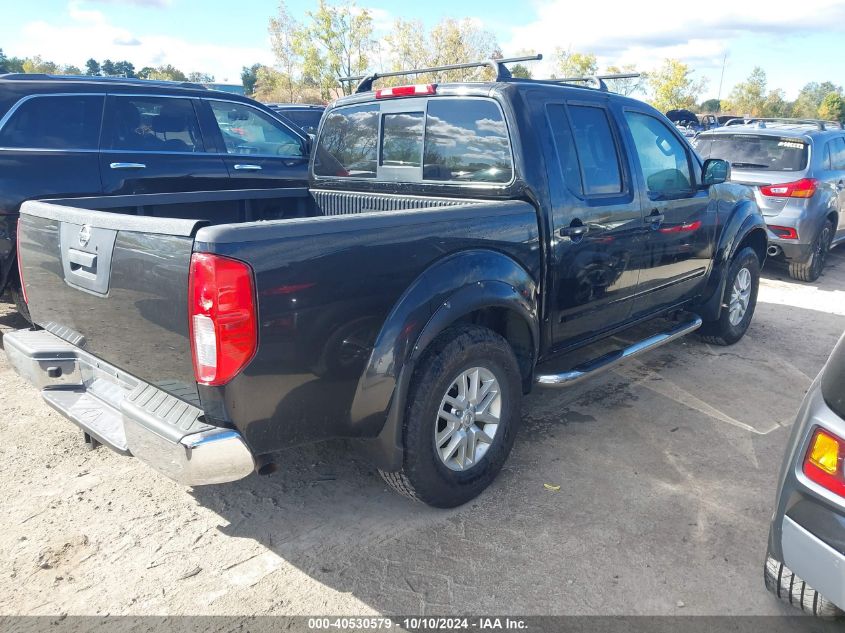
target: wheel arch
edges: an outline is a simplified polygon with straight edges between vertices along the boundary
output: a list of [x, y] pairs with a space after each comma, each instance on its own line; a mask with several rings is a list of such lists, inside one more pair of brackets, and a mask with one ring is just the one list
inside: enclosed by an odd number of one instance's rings
[[747, 245], [753, 248], [757, 254], [762, 268], [767, 255], [768, 240], [767, 227], [756, 203], [750, 199], [743, 199], [734, 205], [727, 216], [714, 248], [713, 267], [701, 299], [697, 307], [697, 311], [704, 321], [715, 321], [720, 317], [726, 278], [732, 261], [736, 254]]
[[523, 374], [524, 387], [530, 386], [540, 342], [538, 311], [538, 285], [530, 273], [510, 256], [496, 251], [477, 249], [452, 255], [437, 262], [417, 278], [392, 309], [379, 333], [367, 366], [358, 383], [349, 418], [359, 437], [365, 452], [381, 470], [396, 471], [402, 466], [402, 427], [408, 389], [417, 365], [430, 345], [445, 330], [458, 323], [474, 323], [487, 326], [501, 335], [511, 344]]

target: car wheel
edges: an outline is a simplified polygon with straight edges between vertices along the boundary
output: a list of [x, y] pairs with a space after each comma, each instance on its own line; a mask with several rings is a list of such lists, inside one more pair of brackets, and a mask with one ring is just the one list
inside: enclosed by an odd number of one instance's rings
[[382, 472], [383, 479], [396, 491], [410, 498], [436, 507], [447, 508], [463, 504], [480, 494], [496, 477], [511, 450], [521, 417], [522, 380], [517, 360], [509, 344], [499, 335], [483, 326], [463, 325], [448, 329], [433, 343], [420, 362], [411, 385], [403, 430], [404, 456], [402, 469], [398, 472]]
[[808, 260], [804, 262], [789, 262], [789, 275], [794, 279], [806, 282], [812, 282], [817, 280], [821, 275], [826, 263], [827, 257], [834, 234], [833, 224], [827, 219], [813, 244], [811, 254]]
[[766, 588], [780, 599], [789, 603], [807, 613], [824, 618], [835, 618], [840, 617], [844, 614], [838, 607], [811, 587], [782, 563], [768, 555], [764, 568], [764, 578]]
[[719, 319], [709, 322], [705, 322], [699, 330], [699, 336], [706, 343], [725, 346], [734, 344], [744, 336], [751, 322], [756, 306], [760, 275], [760, 263], [756, 253], [751, 247], [745, 247], [735, 256], [728, 271], [723, 298], [722, 308]]

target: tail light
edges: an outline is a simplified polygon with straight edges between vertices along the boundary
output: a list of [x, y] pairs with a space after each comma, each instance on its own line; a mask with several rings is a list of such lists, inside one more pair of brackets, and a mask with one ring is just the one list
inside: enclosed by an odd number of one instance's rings
[[845, 441], [833, 434], [821, 428], [817, 428], [810, 443], [803, 465], [803, 472], [810, 480], [839, 495], [845, 497], [845, 473], [843, 469], [843, 458], [845, 458]]
[[768, 225], [769, 230], [771, 230], [778, 238], [782, 239], [797, 240], [799, 236], [796, 228], [792, 227], [787, 227], [772, 225]]
[[16, 257], [21, 291], [24, 302], [28, 304], [28, 301], [25, 283], [24, 284], [23, 270], [21, 260], [21, 223], [19, 220], [16, 235]]
[[400, 86], [380, 89], [376, 91], [375, 97], [378, 99], [389, 98], [413, 96], [432, 95], [436, 94], [436, 87], [432, 84], [418, 84], [414, 85]]
[[776, 184], [760, 187], [760, 191], [764, 196], [771, 197], [812, 198], [818, 187], [818, 180], [810, 178], [805, 178], [800, 180], [792, 182], [780, 184]]
[[257, 347], [257, 319], [252, 268], [243, 262], [208, 253], [194, 253], [191, 259], [189, 287], [189, 322], [194, 369], [197, 382], [206, 385], [222, 385], [229, 381], [240, 372], [253, 357]]

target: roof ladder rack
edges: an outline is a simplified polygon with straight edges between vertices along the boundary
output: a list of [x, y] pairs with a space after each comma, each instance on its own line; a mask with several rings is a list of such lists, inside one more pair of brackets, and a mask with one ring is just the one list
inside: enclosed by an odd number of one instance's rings
[[433, 67], [376, 73], [365, 75], [340, 78], [340, 82], [359, 82], [354, 93], [360, 93], [370, 91], [374, 82], [379, 78], [409, 75], [414, 75], [435, 72], [482, 67], [486, 66], [492, 68], [496, 74], [496, 81], [503, 81], [513, 77], [504, 64], [521, 62], [542, 60], [542, 54], [536, 55], [497, 59], [489, 59], [476, 62], [462, 63]]

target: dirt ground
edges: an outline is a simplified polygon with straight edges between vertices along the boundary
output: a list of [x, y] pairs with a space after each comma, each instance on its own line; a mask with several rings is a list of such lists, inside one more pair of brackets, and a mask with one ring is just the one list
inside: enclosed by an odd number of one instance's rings
[[[761, 573], [776, 478], [789, 428], [803, 395], [845, 327], [845, 248], [839, 248], [817, 284], [793, 283], [778, 269], [766, 270], [755, 319], [746, 338], [731, 349], [708, 346], [693, 338], [683, 339], [590, 382], [562, 391], [537, 391], [525, 402], [523, 427], [507, 467], [492, 488], [470, 505], [443, 512], [411, 503], [388, 491], [376, 473], [341, 441], [284, 452], [280, 472], [220, 486], [184, 489], [138, 462], [103, 449], [86, 451], [79, 430], [45, 405], [36, 391], [16, 376], [0, 355], [0, 499], [0, 614], [570, 614], [792, 614], [764, 591]], [[0, 327], [4, 331], [23, 325], [10, 306], [0, 303]], [[544, 482], [562, 486], [558, 492], [545, 489]]]

